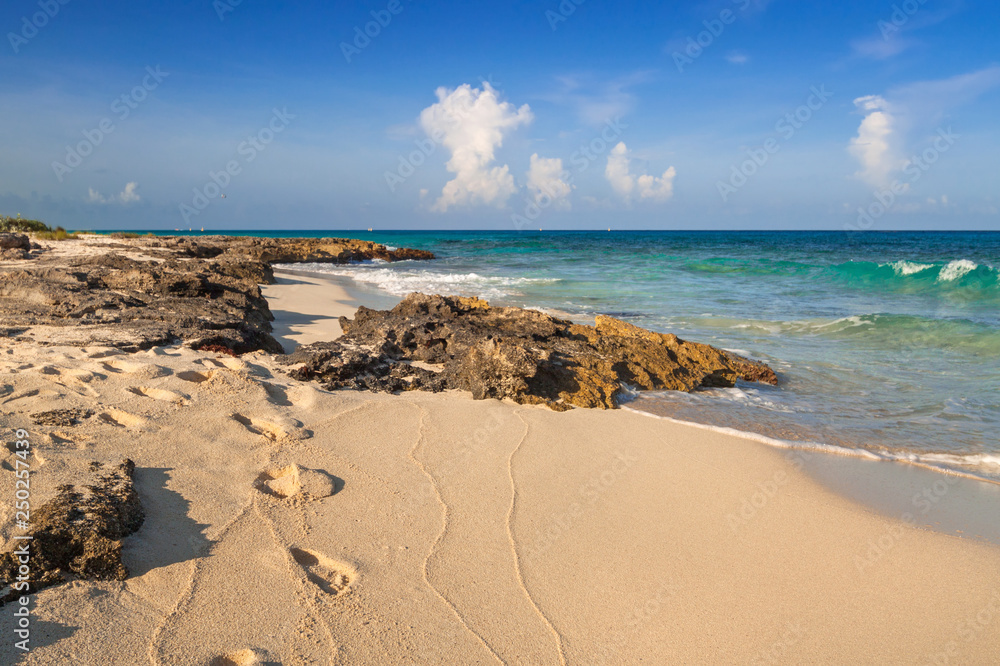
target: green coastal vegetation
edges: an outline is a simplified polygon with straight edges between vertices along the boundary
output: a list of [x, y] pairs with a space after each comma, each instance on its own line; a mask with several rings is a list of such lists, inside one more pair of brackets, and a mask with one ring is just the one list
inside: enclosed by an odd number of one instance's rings
[[0, 232], [49, 232], [54, 231], [42, 221], [21, 218], [19, 213], [16, 218], [6, 215], [0, 215]]
[[23, 218], [19, 214], [15, 217], [4, 215], [0, 216], [0, 232], [11, 232], [30, 233], [37, 239], [62, 241], [60, 240], [74, 240], [80, 237], [76, 232], [67, 232], [63, 227], [58, 226], [53, 229], [42, 221]]
[[34, 238], [45, 240], [75, 240], [79, 238], [81, 233], [104, 233], [115, 239], [132, 239], [144, 236], [156, 236], [151, 232], [144, 234], [133, 232], [92, 232], [68, 231], [60, 226], [53, 228], [41, 221], [23, 218], [19, 214], [15, 217], [7, 215], [0, 215], [0, 233], [27, 233], [32, 234]]
[[78, 232], [69, 232], [61, 226], [53, 228], [41, 221], [23, 218], [18, 213], [17, 216], [0, 215], [0, 232], [31, 233], [35, 239], [63, 241], [79, 239]]

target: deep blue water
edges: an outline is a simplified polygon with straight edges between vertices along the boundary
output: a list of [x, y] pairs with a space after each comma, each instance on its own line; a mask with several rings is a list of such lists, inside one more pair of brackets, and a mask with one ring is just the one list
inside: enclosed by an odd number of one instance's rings
[[544, 308], [582, 321], [603, 312], [648, 328], [731, 349], [770, 363], [780, 374], [782, 384], [773, 388], [746, 384], [734, 389], [700, 391], [692, 395], [672, 393], [643, 394], [632, 406], [662, 415], [760, 433], [778, 439], [818, 443], [949, 466], [1000, 480], [1000, 232], [909, 233], [778, 232], [460, 232], [298, 232], [266, 235], [348, 236], [436, 252], [435, 262], [314, 267], [319, 270], [350, 277], [368, 287], [401, 296], [411, 291], [479, 295], [495, 303]]

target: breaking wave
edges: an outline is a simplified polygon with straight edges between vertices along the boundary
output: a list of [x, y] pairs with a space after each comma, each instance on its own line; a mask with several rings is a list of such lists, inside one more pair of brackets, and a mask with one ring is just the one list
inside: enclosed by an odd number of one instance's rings
[[385, 268], [386, 263], [365, 263], [342, 265], [316, 263], [312, 264], [279, 265], [275, 267], [347, 277], [363, 284], [367, 284], [394, 295], [403, 296], [413, 292], [432, 294], [475, 296], [492, 299], [523, 295], [521, 290], [529, 285], [552, 284], [560, 280], [519, 277], [488, 276], [473, 272], [463, 273], [445, 273], [419, 268]]

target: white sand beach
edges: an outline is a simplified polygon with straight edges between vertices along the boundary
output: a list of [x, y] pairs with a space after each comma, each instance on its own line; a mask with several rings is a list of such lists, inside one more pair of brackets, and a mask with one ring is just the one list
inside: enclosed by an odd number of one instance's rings
[[[0, 644], [0, 662], [29, 664], [328, 664], [992, 663], [1000, 647], [1000, 548], [887, 519], [828, 490], [805, 474], [795, 452], [783, 452], [752, 441], [623, 411], [574, 410], [564, 413], [491, 400], [473, 401], [468, 394], [330, 392], [286, 377], [268, 354], [254, 353], [235, 358], [171, 346], [128, 355], [106, 348], [50, 347], [15, 342], [0, 349], [0, 404], [4, 433], [27, 429], [33, 446], [32, 502], [38, 506], [92, 461], [133, 460], [146, 523], [125, 541], [124, 560], [131, 574], [124, 582], [77, 581], [40, 591], [32, 611], [32, 650], [22, 656], [7, 639]], [[282, 344], [324, 339], [357, 304], [323, 280], [281, 275], [266, 292]], [[37, 426], [29, 415], [58, 407], [90, 410], [96, 415], [73, 427]], [[12, 545], [13, 503], [1, 503], [5, 547]], [[0, 474], [0, 497], [14, 497], [14, 476]], [[3, 608], [1, 631], [11, 636], [13, 615]]]

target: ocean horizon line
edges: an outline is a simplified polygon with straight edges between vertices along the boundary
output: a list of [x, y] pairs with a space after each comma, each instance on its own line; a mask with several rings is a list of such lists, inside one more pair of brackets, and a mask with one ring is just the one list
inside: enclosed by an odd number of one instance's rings
[[465, 233], [494, 234], [565, 234], [588, 233], [684, 233], [701, 234], [734, 233], [757, 234], [764, 233], [779, 234], [843, 233], [847, 235], [904, 234], [1000, 234], [1000, 230], [974, 229], [893, 229], [875, 230], [831, 229], [618, 229], [605, 229], [601, 228], [587, 229], [520, 230], [512, 229], [379, 229], [375, 230], [361, 229], [234, 229], [192, 230], [131, 228], [113, 229], [79, 230], [80, 233], [153, 233], [157, 235], [230, 235], [247, 232], [262, 233], [367, 233], [376, 234], [383, 233], [432, 234]]

